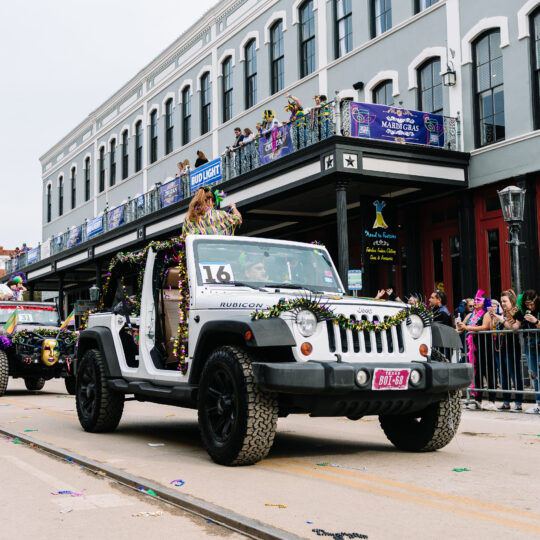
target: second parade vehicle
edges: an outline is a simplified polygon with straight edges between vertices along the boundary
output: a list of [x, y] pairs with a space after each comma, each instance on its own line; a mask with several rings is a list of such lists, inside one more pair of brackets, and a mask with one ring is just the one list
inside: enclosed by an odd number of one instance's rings
[[148, 246], [143, 252], [119, 255], [113, 262], [99, 312], [88, 315], [87, 328], [81, 332], [75, 361], [77, 414], [84, 429], [91, 432], [113, 431], [121, 419], [126, 395], [139, 400], [198, 409], [199, 428], [207, 451], [215, 462], [226, 465], [252, 464], [266, 457], [273, 443], [278, 418], [297, 413], [356, 420], [366, 415], [378, 415], [382, 429], [395, 447], [410, 451], [432, 451], [446, 446], [456, 433], [461, 415], [459, 392], [470, 384], [473, 376], [471, 365], [451, 363], [440, 351], [461, 347], [454, 329], [434, 324], [424, 307], [347, 296], [327, 250], [323, 246], [269, 239], [219, 236], [190, 236]]

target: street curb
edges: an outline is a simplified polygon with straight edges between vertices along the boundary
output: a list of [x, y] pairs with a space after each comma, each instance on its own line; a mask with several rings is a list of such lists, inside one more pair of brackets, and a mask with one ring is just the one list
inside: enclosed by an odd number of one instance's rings
[[240, 515], [235, 512], [202, 500], [190, 495], [182, 494], [149, 480], [137, 477], [106, 465], [67, 451], [63, 449], [37, 440], [31, 437], [12, 431], [0, 426], [0, 433], [13, 438], [17, 437], [20, 441], [58, 457], [69, 458], [69, 462], [82, 465], [92, 472], [100, 473], [133, 489], [138, 493], [142, 492], [137, 488], [142, 487], [146, 490], [150, 489], [156, 493], [156, 498], [172, 504], [186, 511], [212, 521], [227, 528], [256, 539], [267, 540], [302, 540], [300, 537], [250, 518]]

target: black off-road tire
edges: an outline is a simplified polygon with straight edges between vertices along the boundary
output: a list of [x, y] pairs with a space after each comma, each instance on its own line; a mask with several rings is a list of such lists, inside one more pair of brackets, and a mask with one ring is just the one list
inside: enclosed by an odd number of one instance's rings
[[[457, 432], [461, 418], [461, 404], [459, 391], [447, 392], [445, 399], [431, 404], [421, 411], [405, 415], [383, 415], [379, 417], [381, 426], [386, 436], [398, 449], [415, 452], [435, 451], [449, 444]], [[433, 350], [431, 356], [431, 361], [449, 362], [441, 352]]]
[[70, 395], [76, 395], [76, 378], [73, 376], [68, 376], [64, 379], [66, 390]]
[[265, 458], [273, 443], [278, 419], [278, 404], [275, 394], [261, 391], [254, 383], [254, 378], [251, 364], [252, 356], [242, 348], [233, 346], [223, 346], [212, 352], [202, 371], [199, 389], [198, 404], [198, 422], [203, 442], [210, 456], [216, 463], [224, 465], [251, 465]]
[[0, 396], [3, 396], [5, 393], [7, 388], [9, 376], [9, 365], [7, 353], [3, 350], [0, 350]]
[[44, 378], [32, 378], [28, 377], [24, 379], [26, 388], [30, 391], [37, 391], [42, 390], [44, 386], [46, 381]]
[[90, 349], [85, 352], [77, 370], [76, 385], [76, 407], [80, 425], [88, 432], [111, 432], [117, 427], [122, 415], [124, 406], [124, 394], [113, 391], [108, 387], [105, 375], [104, 360], [100, 351], [96, 349]]

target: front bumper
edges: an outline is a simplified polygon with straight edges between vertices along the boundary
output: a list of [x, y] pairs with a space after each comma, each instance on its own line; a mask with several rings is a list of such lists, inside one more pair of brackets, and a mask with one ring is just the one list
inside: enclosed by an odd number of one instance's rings
[[[258, 386], [267, 391], [289, 394], [347, 394], [354, 391], [378, 394], [391, 392], [397, 396], [409, 392], [438, 394], [467, 387], [471, 384], [473, 377], [473, 368], [471, 364], [456, 364], [435, 362], [385, 363], [380, 362], [372, 363], [357, 363], [319, 362], [310, 361], [303, 363], [291, 362], [281, 363], [253, 362], [253, 368], [255, 381]], [[395, 369], [414, 369], [420, 372], [421, 376], [419, 383], [414, 385], [409, 381], [407, 390], [396, 390], [386, 391], [372, 390], [373, 373], [376, 368]], [[359, 385], [356, 380], [356, 375], [359, 370], [364, 370], [370, 375], [365, 385]]]

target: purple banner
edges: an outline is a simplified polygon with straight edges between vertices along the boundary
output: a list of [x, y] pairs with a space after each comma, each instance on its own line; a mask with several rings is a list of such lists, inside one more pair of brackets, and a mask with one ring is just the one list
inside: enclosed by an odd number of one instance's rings
[[109, 211], [108, 216], [108, 229], [111, 230], [124, 224], [124, 204]]
[[164, 207], [177, 202], [182, 199], [182, 187], [181, 178], [177, 178], [165, 184], [161, 188], [161, 197], [162, 207]]
[[351, 120], [351, 136], [401, 143], [410, 143], [441, 147], [444, 147], [444, 118], [440, 115], [392, 107], [385, 105], [358, 103], [352, 102], [350, 106]]
[[275, 128], [261, 136], [259, 143], [260, 160], [261, 164], [266, 164], [293, 152], [292, 140], [290, 136], [290, 125], [285, 125], [280, 127]]

